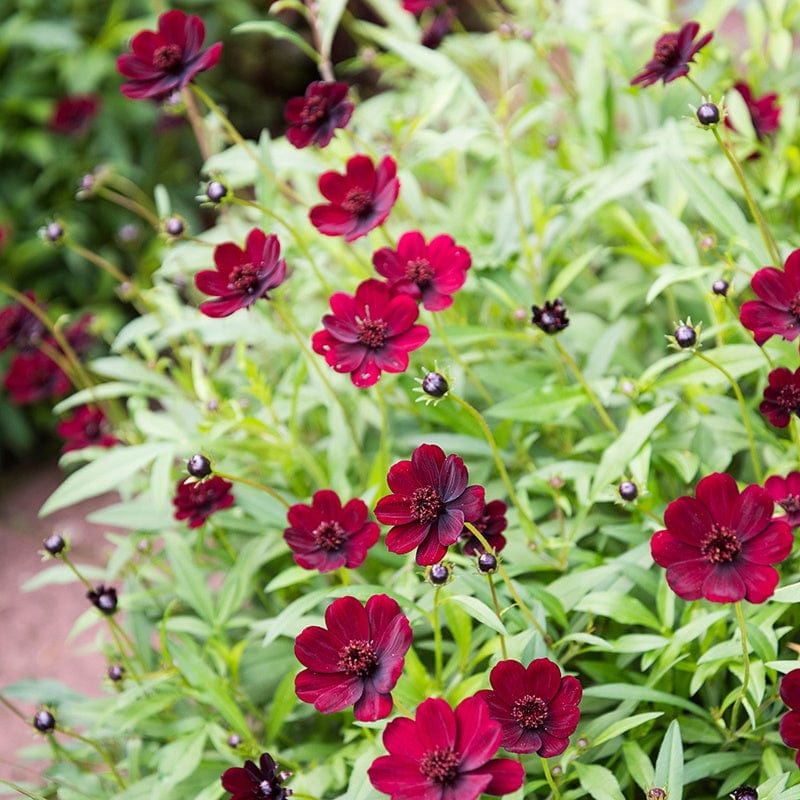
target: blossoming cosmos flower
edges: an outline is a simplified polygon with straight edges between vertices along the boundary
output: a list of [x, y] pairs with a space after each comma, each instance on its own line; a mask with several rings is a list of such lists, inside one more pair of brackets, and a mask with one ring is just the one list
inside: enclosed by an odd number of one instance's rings
[[311, 505], [297, 504], [290, 508], [287, 515], [290, 526], [284, 530], [284, 538], [293, 552], [294, 560], [302, 567], [327, 572], [341, 567], [356, 568], [364, 561], [368, 549], [376, 543], [380, 533], [379, 524], [367, 521], [368, 509], [365, 503], [359, 499], [352, 499], [343, 507], [337, 494], [330, 490], [320, 490], [314, 494]]
[[543, 331], [548, 334], [553, 334], [565, 329], [569, 324], [569, 320], [567, 317], [567, 311], [561, 298], [557, 298], [553, 301], [545, 301], [543, 307], [536, 305], [532, 305], [532, 323]]
[[[790, 748], [800, 748], [800, 669], [794, 669], [783, 676], [780, 686], [780, 697], [790, 709], [781, 719], [779, 726], [779, 732], [782, 740]], [[800, 767], [800, 750], [796, 755], [796, 762]]]
[[217, 299], [206, 301], [200, 305], [200, 311], [208, 316], [218, 318], [228, 316], [242, 308], [247, 308], [261, 298], [268, 298], [268, 291], [278, 286], [285, 280], [286, 264], [280, 257], [280, 243], [274, 234], [267, 235], [259, 229], [254, 229], [248, 234], [244, 250], [231, 242], [220, 244], [215, 248], [214, 259], [217, 269], [200, 271], [195, 277], [195, 283], [198, 289], [209, 295], [215, 295]]
[[235, 498], [231, 493], [232, 483], [218, 476], [214, 476], [201, 481], [189, 479], [178, 482], [173, 502], [176, 509], [174, 516], [179, 520], [188, 519], [189, 528], [201, 527], [213, 512], [227, 508], [233, 504]]
[[689, 63], [694, 61], [694, 55], [713, 39], [713, 33], [707, 33], [696, 42], [694, 41], [700, 27], [697, 22], [691, 21], [683, 25], [680, 31], [666, 33], [655, 42], [653, 58], [647, 63], [642, 71], [630, 81], [631, 85], [640, 84], [645, 87], [655, 83], [660, 79], [665, 84], [689, 73]]
[[493, 758], [500, 744], [502, 726], [490, 718], [487, 704], [480, 697], [468, 697], [453, 710], [442, 698], [428, 698], [417, 707], [416, 718], [398, 717], [389, 722], [383, 736], [383, 742], [389, 754], [376, 759], [368, 770], [369, 779], [374, 787], [398, 800], [476, 800], [482, 794], [503, 795], [521, 788], [525, 772], [520, 762], [507, 758]]
[[[777, 104], [778, 95], [774, 93], [766, 94], [760, 97], [756, 97], [747, 83], [741, 81], [734, 84], [733, 88], [739, 93], [746, 104], [753, 128], [758, 139], [762, 140], [777, 130], [779, 126], [781, 107]], [[725, 123], [727, 127], [736, 130], [726, 117]]]
[[[12, 303], [0, 309], [0, 352], [13, 346], [20, 350], [25, 350], [33, 347], [38, 340], [42, 338], [45, 331], [43, 323], [21, 303]], [[37, 302], [33, 292], [27, 291], [23, 295], [33, 303]]]
[[118, 56], [117, 68], [120, 73], [131, 80], [121, 86], [122, 93], [130, 99], [152, 99], [158, 101], [166, 99], [171, 93], [182, 89], [189, 84], [195, 75], [214, 66], [220, 57], [222, 43], [216, 43], [206, 50], [201, 50], [205, 35], [205, 26], [200, 18], [176, 9], [163, 13], [159, 18], [157, 31], [145, 30], [134, 36], [131, 42], [131, 52]]
[[402, 6], [404, 10], [417, 16], [421, 14], [426, 10], [436, 8], [444, 4], [446, 0], [402, 0]]
[[350, 120], [355, 105], [347, 99], [348, 85], [343, 82], [314, 81], [307, 86], [303, 97], [290, 98], [284, 110], [284, 116], [289, 125], [286, 134], [288, 141], [297, 148], [303, 148], [314, 142], [322, 148], [329, 144], [337, 128], [344, 128]]
[[58, 424], [57, 432], [60, 437], [66, 440], [61, 453], [82, 449], [89, 446], [110, 447], [119, 442], [117, 438], [110, 434], [108, 428], [108, 421], [100, 409], [84, 406], [75, 410], [71, 416]]
[[346, 596], [333, 601], [324, 614], [327, 628], [311, 626], [300, 633], [295, 642], [295, 655], [306, 668], [297, 675], [295, 681], [296, 694], [304, 702], [313, 703], [315, 708], [322, 713], [333, 713], [354, 704], [354, 717], [361, 721], [372, 721], [386, 717], [392, 710], [391, 692], [402, 672], [404, 657], [412, 642], [412, 632], [407, 618], [393, 599], [381, 594], [370, 597], [364, 606], [354, 597]]
[[38, 350], [16, 353], [11, 360], [8, 371], [3, 382], [12, 402], [18, 405], [25, 405], [45, 400], [55, 399], [67, 393], [71, 386], [70, 380], [60, 367], [46, 355]]
[[422, 234], [416, 230], [402, 235], [395, 250], [386, 247], [374, 252], [372, 259], [377, 272], [386, 278], [394, 292], [407, 294], [420, 301], [427, 310], [436, 311], [449, 307], [453, 302], [452, 294], [462, 287], [471, 264], [471, 256], [465, 248], [459, 247], [449, 235], [444, 234], [434, 237], [427, 245]]
[[792, 527], [800, 527], [800, 472], [794, 471], [785, 477], [773, 476], [767, 478], [764, 487], [774, 501], [787, 513], [782, 519]]
[[430, 333], [426, 326], [414, 324], [419, 313], [416, 303], [407, 295], [392, 295], [387, 284], [375, 279], [368, 279], [359, 285], [354, 296], [337, 292], [330, 298], [331, 313], [322, 318], [323, 329], [312, 336], [312, 350], [325, 357], [327, 363], [337, 372], [350, 372], [353, 385], [361, 388], [373, 385], [379, 380], [382, 371], [397, 373], [405, 371], [409, 362], [408, 353], [420, 347], [428, 340]]
[[73, 136], [79, 136], [85, 132], [91, 124], [99, 109], [100, 101], [98, 95], [72, 95], [61, 98], [55, 107], [49, 122], [50, 129], [56, 133]]
[[570, 735], [575, 731], [580, 717], [579, 705], [583, 691], [578, 680], [572, 676], [562, 677], [558, 665], [546, 658], [532, 660], [526, 669], [516, 660], [504, 660], [495, 665], [490, 674], [491, 690], [481, 690], [476, 694], [487, 702], [491, 717], [502, 725], [502, 745], [506, 750], [516, 753], [536, 753], [545, 758], [561, 754], [567, 747]]
[[346, 242], [352, 242], [384, 222], [388, 216], [398, 196], [400, 183], [396, 176], [396, 162], [389, 156], [385, 156], [376, 169], [371, 159], [364, 155], [355, 155], [348, 160], [345, 175], [331, 171], [323, 173], [319, 180], [319, 191], [330, 203], [313, 207], [310, 212], [310, 221], [322, 233], [329, 236], [343, 236]]
[[271, 800], [284, 800], [293, 794], [291, 790], [283, 787], [282, 782], [291, 776], [288, 772], [278, 772], [276, 763], [269, 753], [263, 753], [260, 757], [258, 766], [251, 760], [246, 760], [243, 767], [232, 767], [226, 770], [220, 778], [224, 789], [232, 794], [230, 800], [263, 800], [267, 798]]
[[[494, 500], [484, 505], [482, 513], [471, 523], [484, 537], [497, 554], [506, 546], [506, 539], [501, 533], [507, 528], [507, 520], [505, 516], [507, 505], [502, 500]], [[472, 532], [465, 527], [462, 531], [460, 539], [463, 543], [463, 552], [468, 555], [478, 555], [485, 552], [484, 546]]]
[[764, 390], [763, 399], [759, 406], [759, 411], [766, 416], [772, 425], [782, 428], [788, 426], [792, 413], [800, 416], [800, 367], [792, 373], [789, 369], [781, 367], [771, 371], [768, 376], [768, 385]]
[[651, 539], [651, 551], [654, 561], [667, 569], [666, 577], [669, 585], [677, 595], [687, 600], [694, 600], [703, 597], [714, 602], [735, 602], [744, 598], [753, 603], [763, 602], [772, 595], [779, 578], [777, 571], [770, 565], [780, 562], [791, 553], [793, 541], [792, 530], [785, 521], [772, 519], [774, 503], [769, 494], [758, 485], [750, 485], [740, 493], [734, 480], [729, 474], [714, 473], [702, 479], [697, 485], [695, 497], [681, 497], [668, 505], [665, 514], [666, 529], [656, 532]]
[[457, 541], [462, 532], [465, 521], [472, 522], [480, 517], [484, 506], [484, 487], [476, 485], [467, 486], [468, 471], [461, 458], [453, 454], [446, 456], [439, 446], [432, 444], [423, 444], [415, 449], [410, 460], [402, 460], [391, 467], [386, 480], [393, 494], [379, 499], [374, 512], [380, 522], [393, 526], [387, 534], [386, 543], [389, 550], [395, 553], [406, 553], [417, 547], [416, 560], [421, 567], [436, 564], [444, 558], [448, 547]]
[[422, 45], [430, 49], [437, 49], [447, 34], [451, 32], [453, 22], [456, 18], [457, 14], [455, 9], [447, 7], [440, 10], [423, 30], [421, 35], [420, 42]]
[[751, 279], [751, 287], [761, 300], [745, 301], [740, 310], [740, 321], [747, 328], [753, 332], [756, 343], [761, 345], [774, 335], [778, 335], [788, 341], [794, 341], [800, 334], [800, 249], [792, 252], [787, 258], [783, 270], [772, 267], [765, 267], [757, 271]]

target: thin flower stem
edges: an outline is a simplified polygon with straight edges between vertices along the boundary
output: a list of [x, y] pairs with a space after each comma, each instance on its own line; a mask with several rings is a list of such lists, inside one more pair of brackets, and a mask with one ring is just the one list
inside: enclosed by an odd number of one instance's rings
[[790, 431], [798, 456], [798, 460], [800, 460], [800, 431], [798, 428], [797, 420], [794, 416], [790, 416]]
[[546, 758], [540, 757], [541, 762], [546, 780], [551, 790], [554, 800], [560, 800], [560, 793], [556, 783], [555, 782], [551, 772]]
[[108, 187], [100, 186], [97, 190], [96, 194], [101, 197], [122, 207], [141, 217], [154, 227], [158, 228], [160, 223], [159, 217], [149, 209], [140, 203]]
[[[488, 573], [486, 576], [490, 590], [496, 615], [500, 621], [501, 619], [501, 610], [492, 574]], [[508, 656], [504, 634], [498, 634], [500, 644], [501, 652], [503, 659], [507, 659]]]
[[[127, 633], [112, 616], [106, 616], [109, 626], [118, 648], [119, 648], [121, 657], [125, 658], [126, 654], [122, 643], [129, 648], [132, 654], [136, 652], [136, 646]], [[132, 667], [133, 664], [128, 665]]]
[[443, 662], [442, 639], [439, 616], [439, 611], [440, 587], [436, 586], [434, 590], [433, 607], [431, 622], [434, 636], [435, 679], [439, 690], [443, 690]]
[[[64, 241], [65, 245], [78, 254], [112, 276], [117, 282], [121, 283], [130, 284], [130, 278], [110, 262], [97, 254], [65, 236]], [[136, 287], [131, 287], [134, 291]]]
[[740, 388], [731, 374], [723, 367], [700, 351], [695, 349], [694, 354], [699, 358], [715, 368], [725, 376], [733, 389], [742, 412], [742, 417], [747, 433], [753, 467], [756, 478], [759, 484], [763, 483], [763, 475], [757, 451], [756, 444], [748, 409]]
[[73, 364], [64, 355], [58, 348], [54, 347], [45, 341], [41, 341], [36, 344], [38, 350], [48, 358], [62, 370], [68, 377], [73, 385], [76, 389], [81, 389], [85, 388], [90, 389], [95, 387], [92, 383], [87, 384], [82, 380], [83, 372], [77, 374]]
[[571, 355], [561, 344], [556, 337], [551, 337], [552, 341], [560, 356], [569, 367], [584, 390], [595, 409], [606, 427], [615, 435], [619, 435], [619, 429], [608, 414], [601, 402], [586, 380], [581, 370]]
[[472, 382], [484, 401], [488, 406], [495, 403], [483, 384], [468, 365], [462, 358], [457, 348], [454, 347], [446, 334], [438, 314], [435, 311], [432, 316], [437, 333], [452, 359], [461, 367]]
[[331, 61], [328, 53], [323, 52], [322, 43], [322, 35], [319, 16], [314, 10], [314, 7], [319, 8], [319, 4], [313, 4], [306, 0], [305, 4], [308, 10], [307, 17], [311, 31], [312, 39], [317, 56], [317, 64], [319, 72], [323, 80], [327, 82], [335, 82], [335, 77]]
[[511, 500], [519, 515], [520, 519], [530, 534], [529, 538], [543, 540], [544, 536], [536, 524], [529, 516], [522, 505], [511, 481], [492, 433], [483, 416], [469, 403], [450, 391], [448, 394], [475, 419], [482, 431], [486, 440], [490, 447], [498, 472]]
[[58, 727], [57, 730], [65, 735], [78, 740], [90, 746], [98, 753], [109, 768], [119, 786], [123, 789], [128, 788], [126, 783], [116, 768], [112, 754], [107, 750], [92, 740], [70, 729]]
[[740, 163], [729, 146], [722, 138], [715, 124], [711, 129], [716, 140], [734, 171], [744, 194], [746, 202], [753, 218], [756, 223], [768, 252], [773, 260], [773, 265], [777, 268], [781, 267], [782, 261], [777, 244], [761, 212], [752, 195]]
[[69, 568], [76, 576], [83, 585], [90, 591], [94, 591], [95, 587], [89, 582], [77, 568], [66, 553], [62, 551], [58, 556]]
[[198, 109], [195, 96], [188, 87], [181, 88], [181, 96], [185, 104], [187, 115], [204, 162], [208, 160], [212, 154], [210, 147], [206, 128]]
[[214, 474], [219, 477], [234, 483], [238, 483], [250, 486], [259, 490], [269, 495], [282, 504], [285, 508], [289, 508], [291, 504], [281, 495], [275, 490], [270, 487], [253, 480], [240, 476], [232, 475], [221, 472], [215, 469]]
[[3, 695], [0, 693], [0, 703], [4, 706], [21, 720], [26, 723], [30, 722], [27, 716], [21, 711]]
[[741, 601], [737, 601], [734, 605], [741, 638], [743, 665], [743, 673], [741, 690], [734, 703], [731, 716], [730, 730], [735, 730], [737, 717], [739, 708], [746, 696], [747, 689], [749, 684], [750, 670], [749, 649], [746, 632], [746, 624]]

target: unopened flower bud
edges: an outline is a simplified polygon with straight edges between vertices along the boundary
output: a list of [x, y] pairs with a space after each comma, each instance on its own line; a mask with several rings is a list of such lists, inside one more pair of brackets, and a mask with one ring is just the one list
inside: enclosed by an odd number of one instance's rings
[[720, 119], [720, 114], [719, 109], [714, 103], [704, 103], [697, 108], [696, 115], [698, 121], [701, 125], [706, 126], [718, 123]]
[[422, 388], [425, 393], [434, 397], [442, 397], [449, 391], [449, 386], [447, 381], [444, 376], [437, 372], [428, 372], [422, 380]]
[[200, 479], [207, 477], [212, 473], [211, 463], [207, 457], [199, 453], [195, 453], [187, 462], [187, 470], [191, 476]]
[[56, 721], [52, 713], [44, 709], [41, 709], [36, 712], [33, 718], [33, 725], [36, 730], [42, 733], [50, 733], [55, 729]]
[[66, 548], [66, 542], [60, 534], [54, 533], [43, 541], [43, 547], [49, 554], [55, 556], [61, 553]]

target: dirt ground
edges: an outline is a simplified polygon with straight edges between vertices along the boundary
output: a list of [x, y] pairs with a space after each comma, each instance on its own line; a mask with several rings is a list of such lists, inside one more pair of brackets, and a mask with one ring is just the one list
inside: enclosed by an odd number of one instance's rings
[[[54, 678], [85, 694], [96, 696], [105, 693], [104, 683], [107, 664], [100, 654], [86, 651], [86, 639], [67, 640], [74, 621], [87, 607], [83, 589], [78, 584], [55, 585], [28, 592], [19, 588], [43, 568], [42, 541], [55, 531], [70, 539], [73, 559], [79, 563], [103, 564], [108, 545], [103, 536], [105, 529], [86, 523], [84, 517], [91, 508], [108, 504], [108, 500], [83, 504], [40, 520], [35, 513], [61, 480], [59, 469], [54, 466], [23, 470], [0, 476], [0, 636], [0, 688], [23, 678]], [[35, 765], [25, 764], [15, 757], [16, 750], [36, 743], [41, 735], [0, 704], [0, 777], [6, 780], [38, 782], [39, 771]], [[19, 703], [29, 720], [36, 710], [36, 705]]]

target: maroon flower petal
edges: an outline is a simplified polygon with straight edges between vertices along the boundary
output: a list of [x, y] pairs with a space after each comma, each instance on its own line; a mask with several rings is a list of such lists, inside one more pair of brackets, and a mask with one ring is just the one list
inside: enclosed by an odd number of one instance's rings
[[786, 705], [793, 710], [800, 712], [800, 668], [789, 671], [781, 680], [779, 692], [781, 698]]
[[666, 579], [671, 589], [680, 597], [687, 600], [696, 600], [703, 596], [704, 585], [706, 580], [714, 569], [713, 565], [703, 558], [692, 561], [686, 561], [667, 566]]

